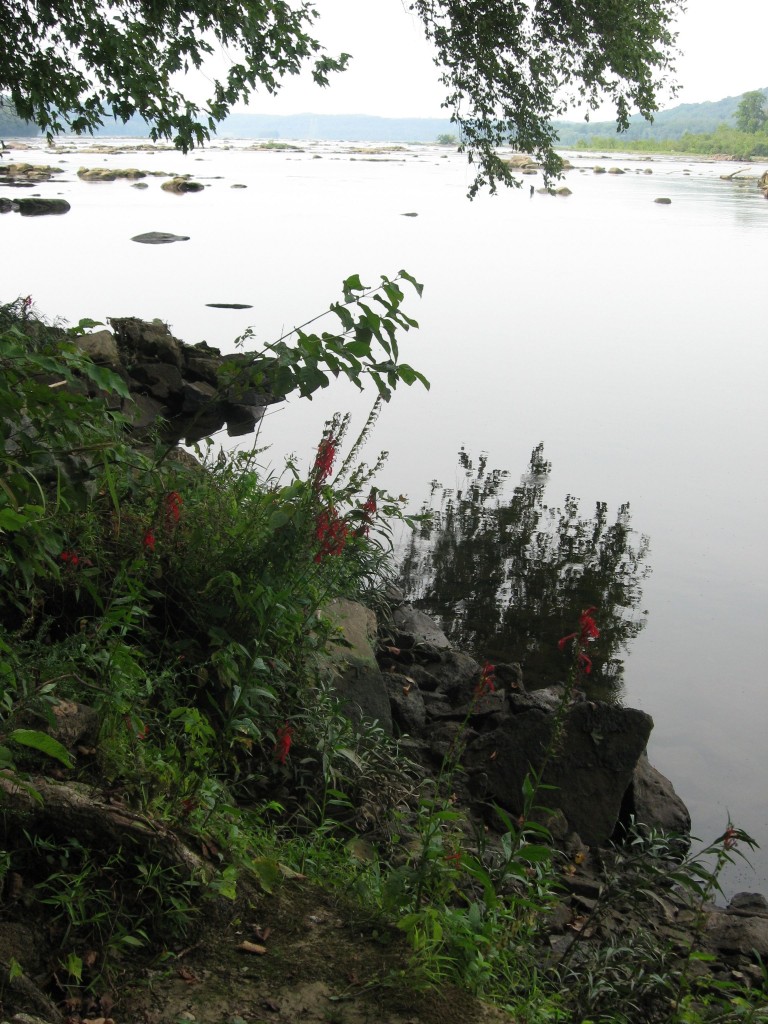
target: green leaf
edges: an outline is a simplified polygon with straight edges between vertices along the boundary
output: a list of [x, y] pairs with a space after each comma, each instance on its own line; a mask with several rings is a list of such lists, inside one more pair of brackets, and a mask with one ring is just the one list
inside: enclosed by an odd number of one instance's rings
[[270, 531], [275, 531], [291, 521], [291, 516], [282, 510], [275, 510], [270, 516], [268, 523], [268, 527]]
[[35, 749], [59, 761], [67, 768], [73, 768], [73, 763], [67, 750], [61, 743], [45, 733], [34, 730], [16, 729], [11, 732], [7, 738], [17, 744]]

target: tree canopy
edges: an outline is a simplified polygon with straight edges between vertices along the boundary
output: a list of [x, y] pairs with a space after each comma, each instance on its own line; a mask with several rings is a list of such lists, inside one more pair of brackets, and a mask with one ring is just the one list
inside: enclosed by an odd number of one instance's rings
[[[111, 116], [124, 121], [137, 114], [149, 122], [152, 138], [172, 138], [183, 151], [206, 140], [235, 104], [259, 89], [276, 93], [283, 78], [309, 66], [317, 84], [326, 85], [332, 72], [344, 70], [350, 55], [329, 56], [315, 35], [316, 9], [308, 2], [215, 0], [83, 0], [76, 4], [59, 0], [4, 0], [0, 5], [0, 91], [9, 93], [18, 114], [53, 135], [63, 131], [92, 132]], [[615, 104], [618, 129], [626, 128], [632, 108], [649, 118], [657, 108], [657, 95], [673, 73], [676, 36], [671, 27], [683, 0], [413, 0], [409, 8], [422, 19], [427, 37], [435, 43], [437, 67], [446, 91], [445, 106], [461, 133], [461, 145], [479, 169], [472, 195], [481, 187], [514, 183], [508, 166], [496, 156], [496, 146], [508, 142], [542, 157], [547, 173], [555, 174], [561, 166], [553, 148], [557, 134], [551, 123], [576, 98], [595, 110], [605, 96]], [[220, 48], [232, 59], [226, 74], [211, 78], [208, 100], [195, 103], [177, 83], [185, 72], [206, 69], [206, 61]]]
[[766, 96], [760, 89], [744, 93], [735, 114], [736, 125], [739, 130], [750, 134], [754, 134], [765, 131], [768, 126], [768, 105], [766, 101]]

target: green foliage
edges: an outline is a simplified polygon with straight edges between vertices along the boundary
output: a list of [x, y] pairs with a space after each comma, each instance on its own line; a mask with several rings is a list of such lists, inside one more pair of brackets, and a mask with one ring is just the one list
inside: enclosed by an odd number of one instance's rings
[[[338, 318], [342, 327], [339, 333], [324, 331], [320, 336], [305, 331], [318, 317], [265, 346], [261, 353], [242, 357], [223, 368], [221, 382], [230, 390], [267, 389], [275, 397], [282, 398], [296, 390], [301, 397], [311, 398], [314, 392], [329, 385], [330, 379], [345, 376], [361, 390], [365, 378], [372, 380], [383, 400], [390, 401], [392, 390], [401, 382], [409, 386], [418, 381], [428, 389], [430, 384], [423, 375], [399, 359], [398, 332], [418, 327], [418, 323], [402, 310], [404, 295], [399, 282], [407, 282], [421, 295], [424, 287], [403, 269], [393, 280], [383, 276], [379, 288], [370, 288], [362, 284], [358, 274], [343, 281], [343, 302], [332, 303], [329, 312]], [[250, 328], [238, 341], [240, 347], [254, 336]], [[292, 346], [286, 343], [287, 338], [294, 338]]]
[[680, 6], [677, 0], [653, 0], [640, 6], [627, 0], [607, 4], [599, 0], [573, 7], [551, 0], [510, 4], [501, 0], [478, 0], [457, 4], [444, 0], [415, 0], [414, 5], [438, 51], [434, 62], [441, 70], [440, 80], [448, 92], [444, 106], [452, 111], [452, 120], [461, 130], [461, 148], [481, 166], [469, 196], [487, 185], [493, 192], [499, 184], [517, 184], [507, 164], [495, 153], [495, 146], [511, 142], [518, 150], [538, 154], [548, 175], [558, 175], [563, 163], [554, 150], [557, 136], [551, 120], [566, 110], [571, 100], [579, 99], [595, 110], [605, 95], [615, 104], [618, 128], [627, 128], [630, 110], [635, 106], [644, 117], [651, 117], [657, 108], [656, 94], [672, 71], [675, 35], [671, 28]]
[[[203, 143], [235, 103], [259, 87], [275, 93], [283, 76], [295, 75], [309, 63], [316, 84], [326, 85], [330, 73], [344, 69], [349, 55], [329, 58], [311, 32], [316, 12], [305, 3], [294, 6], [275, 0], [247, 6], [228, 0], [213, 5], [207, 0], [195, 0], [180, 7], [169, 0], [155, 0], [150, 5], [137, 0], [90, 0], [75, 7], [59, 0], [34, 8], [19, 0], [8, 0], [0, 9], [0, 90], [9, 92], [19, 116], [34, 122], [50, 136], [63, 131], [91, 132], [111, 117], [124, 122], [136, 114], [149, 123], [152, 138], [172, 138], [181, 150]], [[211, 94], [198, 105], [172, 84], [176, 75], [198, 69], [207, 73]], [[216, 77], [207, 60], [220, 47], [238, 56], [228, 64], [226, 74]]]
[[735, 115], [736, 126], [739, 131], [750, 134], [765, 133], [768, 122], [768, 107], [765, 94], [759, 90], [744, 93]]
[[628, 505], [622, 505], [612, 524], [605, 503], [598, 503], [593, 518], [581, 517], [577, 499], [568, 495], [562, 509], [545, 505], [544, 498], [551, 467], [540, 444], [533, 450], [528, 470], [509, 496], [504, 495], [508, 472], [488, 469], [484, 455], [475, 466], [463, 450], [459, 463], [466, 477], [466, 486], [454, 494], [445, 490], [431, 521], [414, 533], [400, 576], [418, 606], [437, 617], [457, 646], [494, 661], [520, 661], [529, 680], [548, 683], [562, 676], [565, 659], [557, 653], [557, 640], [570, 632], [581, 611], [593, 605], [599, 609], [600, 637], [589, 651], [594, 665], [593, 678], [606, 684], [615, 683], [621, 671], [620, 651], [642, 629], [644, 619], [632, 617], [641, 599], [641, 582], [649, 570], [644, 564], [649, 542], [643, 537], [634, 545]]

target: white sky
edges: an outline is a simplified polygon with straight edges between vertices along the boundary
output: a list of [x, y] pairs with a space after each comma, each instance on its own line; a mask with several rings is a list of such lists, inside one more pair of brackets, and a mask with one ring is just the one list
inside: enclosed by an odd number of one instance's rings
[[[331, 55], [345, 50], [354, 56], [349, 71], [332, 77], [330, 86], [321, 90], [307, 77], [287, 79], [276, 97], [260, 94], [253, 96], [247, 109], [255, 113], [365, 114], [392, 117], [447, 117], [440, 105], [443, 97], [430, 47], [424, 39], [420, 19], [409, 13], [403, 0], [316, 0], [316, 35]], [[689, 0], [689, 9], [679, 19], [679, 45], [684, 54], [677, 63], [681, 91], [674, 100], [661, 101], [662, 108], [684, 103], [719, 99], [768, 86], [768, 62], [766, 58], [768, 34], [768, 4], [761, 0]], [[597, 117], [612, 117], [608, 109]]]

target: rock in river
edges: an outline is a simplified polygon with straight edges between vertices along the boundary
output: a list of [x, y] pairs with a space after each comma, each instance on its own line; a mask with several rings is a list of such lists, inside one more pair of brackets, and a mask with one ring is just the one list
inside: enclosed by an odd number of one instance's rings
[[189, 240], [189, 236], [180, 236], [167, 232], [151, 231], [131, 237], [133, 241], [148, 244], [164, 244], [173, 242]]

